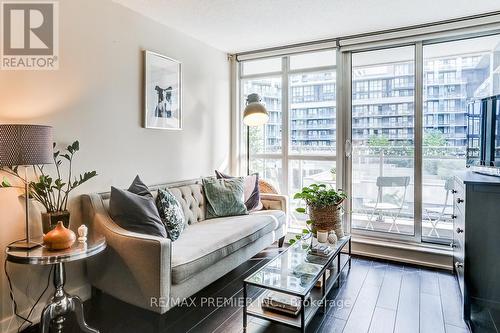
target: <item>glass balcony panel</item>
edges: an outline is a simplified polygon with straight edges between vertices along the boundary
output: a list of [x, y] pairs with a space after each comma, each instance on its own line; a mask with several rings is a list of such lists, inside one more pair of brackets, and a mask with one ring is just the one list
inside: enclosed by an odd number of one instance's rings
[[305, 222], [308, 218], [308, 216], [304, 214], [298, 213], [294, 210], [298, 207], [304, 207], [304, 202], [293, 199], [293, 196], [304, 187], [313, 184], [325, 184], [334, 188], [337, 188], [336, 171], [336, 165], [335, 161], [294, 160], [290, 160], [289, 163], [289, 192], [291, 211], [291, 227], [294, 228], [301, 229], [305, 227]]

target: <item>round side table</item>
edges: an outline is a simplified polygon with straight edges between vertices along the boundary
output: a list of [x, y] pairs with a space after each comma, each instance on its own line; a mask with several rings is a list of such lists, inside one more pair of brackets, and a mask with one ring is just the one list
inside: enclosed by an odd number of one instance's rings
[[[40, 323], [41, 333], [48, 333], [51, 321], [54, 320], [54, 327], [57, 332], [62, 332], [63, 324], [66, 315], [71, 312], [74, 312], [78, 323], [83, 332], [92, 333], [99, 333], [99, 331], [88, 326], [84, 320], [83, 304], [81, 300], [78, 296], [71, 296], [64, 290], [65, 280], [65, 263], [85, 259], [101, 252], [106, 248], [106, 242], [104, 236], [90, 235], [86, 242], [75, 242], [72, 247], [64, 250], [50, 251], [43, 246], [38, 247], [30, 250], [20, 249], [6, 249], [7, 260], [14, 263], [32, 265], [53, 265], [54, 269], [53, 284], [55, 288], [55, 292], [49, 302], [45, 307], [42, 313]], [[40, 238], [32, 240], [41, 244], [44, 241]]]

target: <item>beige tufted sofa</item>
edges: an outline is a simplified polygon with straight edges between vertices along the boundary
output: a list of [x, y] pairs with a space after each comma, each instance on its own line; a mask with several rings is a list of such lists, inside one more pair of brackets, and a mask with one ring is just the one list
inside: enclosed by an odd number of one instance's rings
[[104, 254], [89, 259], [87, 266], [90, 281], [93, 287], [126, 302], [154, 312], [164, 313], [177, 304], [184, 298], [189, 297], [249, 259], [279, 239], [280, 247], [286, 234], [288, 202], [285, 196], [274, 194], [262, 194], [263, 210], [246, 215], [205, 220], [205, 199], [200, 180], [186, 181], [149, 187], [155, 196], [159, 188], [168, 188], [181, 204], [188, 224], [178, 240], [173, 242], [168, 239], [128, 231], [121, 228], [113, 222], [108, 213], [110, 193], [82, 195], [84, 221], [88, 221], [91, 231], [105, 235], [108, 246]]

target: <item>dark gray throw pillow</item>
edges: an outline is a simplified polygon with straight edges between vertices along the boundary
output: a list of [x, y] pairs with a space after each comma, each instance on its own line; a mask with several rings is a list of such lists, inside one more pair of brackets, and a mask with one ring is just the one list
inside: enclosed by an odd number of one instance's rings
[[[244, 197], [246, 209], [250, 212], [255, 211], [262, 210], [263, 206], [260, 199], [259, 180], [259, 173], [254, 173], [244, 177]], [[236, 178], [231, 176], [230, 176], [219, 171], [215, 169], [216, 178], [220, 179], [224, 178], [227, 179]]]
[[110, 215], [113, 220], [121, 227], [129, 231], [162, 237], [167, 237], [167, 232], [161, 220], [152, 195], [146, 185], [137, 176], [128, 190], [122, 190], [111, 186], [111, 193], [109, 205]]
[[156, 200], [156, 205], [160, 216], [168, 234], [169, 238], [173, 241], [177, 240], [184, 229], [186, 227], [184, 214], [181, 206], [173, 194], [169, 193], [171, 192], [167, 190], [158, 189], [158, 194]]
[[218, 217], [242, 215], [248, 214], [244, 201], [243, 193], [244, 191], [244, 179], [240, 177], [228, 179], [218, 179], [214, 177], [203, 178], [203, 187], [207, 203], [207, 219]]

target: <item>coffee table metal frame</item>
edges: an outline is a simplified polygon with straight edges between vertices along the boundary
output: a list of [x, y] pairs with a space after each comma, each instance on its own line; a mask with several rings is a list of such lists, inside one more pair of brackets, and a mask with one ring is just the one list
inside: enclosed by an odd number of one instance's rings
[[[316, 301], [320, 301], [321, 305], [316, 307], [306, 305], [306, 297], [315, 287], [314, 283], [303, 293], [286, 290], [276, 287], [267, 286], [249, 281], [251, 277], [258, 273], [267, 266], [267, 264], [254, 273], [248, 278], [243, 281], [243, 327], [245, 331], [247, 327], [248, 316], [251, 316], [299, 329], [304, 333], [307, 326], [318, 310], [321, 308], [324, 314], [327, 308], [326, 297], [336, 283], [340, 287], [340, 275], [346, 266], [351, 267], [351, 236], [347, 235], [338, 241], [338, 245], [335, 251], [324, 265], [318, 275], [323, 280], [319, 295], [316, 295]], [[287, 316], [268, 311], [249, 310], [249, 308], [255, 308], [260, 309], [261, 298], [258, 297], [249, 303], [247, 301], [248, 292], [247, 287], [251, 285], [262, 289], [275, 291], [286, 294], [299, 297], [301, 304], [300, 314], [296, 317]], [[327, 279], [325, 274], [335, 259], [337, 260], [337, 272], [332, 276]], [[287, 249], [279, 254], [273, 261], [280, 256], [285, 254], [290, 249]], [[341, 263], [341, 255], [347, 255], [345, 262]], [[347, 245], [347, 252], [344, 251]]]

